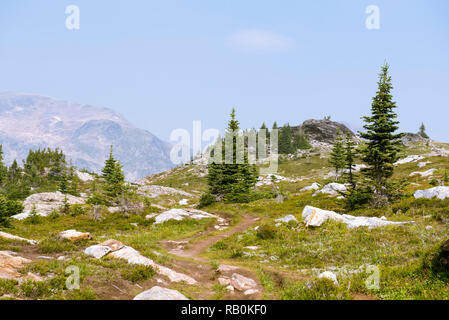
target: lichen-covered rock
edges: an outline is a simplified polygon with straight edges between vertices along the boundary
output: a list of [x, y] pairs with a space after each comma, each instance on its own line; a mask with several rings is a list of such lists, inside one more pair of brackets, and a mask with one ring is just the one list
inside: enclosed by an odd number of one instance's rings
[[11, 240], [14, 240], [23, 241], [36, 246], [37, 242], [36, 240], [31, 240], [27, 239], [17, 236], [8, 233], [2, 232], [0, 230], [0, 238]]
[[334, 284], [338, 286], [339, 282], [338, 284], [337, 275], [336, 277], [335, 273], [328, 271], [327, 271], [320, 274], [319, 274], [318, 278], [323, 278], [331, 280]]
[[237, 273], [233, 273], [232, 276], [230, 284], [236, 289], [240, 291], [244, 291], [257, 288], [257, 284], [253, 279], [249, 278]]
[[424, 198], [431, 199], [435, 197], [442, 200], [448, 198], [449, 198], [449, 187], [445, 186], [440, 186], [436, 187], [424, 190], [418, 190], [413, 194], [416, 199], [420, 198]]
[[419, 155], [410, 155], [403, 159], [401, 159], [394, 163], [394, 165], [399, 165], [409, 163], [416, 162], [424, 159], [424, 157]]
[[382, 218], [372, 217], [354, 216], [343, 214], [343, 215], [336, 213], [333, 211], [324, 210], [310, 206], [306, 206], [303, 211], [302, 216], [306, 225], [306, 226], [317, 227], [321, 226], [326, 220], [331, 220], [339, 222], [344, 223], [350, 228], [364, 227], [373, 228], [390, 225], [397, 225], [413, 223], [415, 222], [411, 221], [404, 221], [398, 222], [388, 221]]
[[0, 251], [0, 278], [5, 279], [16, 280], [20, 281], [25, 280], [42, 281], [43, 279], [39, 276], [29, 272], [25, 277], [22, 273], [18, 272], [24, 265], [32, 262], [32, 260], [19, 256], [15, 252], [9, 251]]
[[320, 190], [314, 193], [313, 196], [315, 196], [321, 193], [330, 195], [331, 196], [339, 196], [340, 194], [340, 192], [345, 192], [347, 191], [347, 187], [345, 184], [335, 183], [329, 183]]
[[75, 241], [85, 239], [90, 239], [92, 238], [90, 234], [91, 233], [84, 233], [71, 229], [73, 230], [67, 230], [59, 233], [58, 236], [63, 239], [67, 239], [73, 241]]
[[411, 176], [420, 175], [422, 177], [428, 177], [432, 176], [437, 169], [429, 169], [429, 170], [422, 172], [413, 172], [409, 175]]
[[137, 295], [133, 300], [189, 300], [189, 299], [179, 292], [180, 291], [159, 287], [160, 286], [155, 286], [150, 289], [143, 292]]
[[50, 192], [33, 194], [26, 198], [23, 203], [24, 207], [23, 212], [11, 217], [16, 219], [21, 220], [28, 218], [34, 207], [37, 215], [42, 216], [47, 216], [54, 210], [59, 211], [64, 204], [64, 201], [67, 196], [67, 201], [70, 205], [77, 204], [81, 204], [85, 202], [85, 199], [67, 194], [65, 195], [59, 191], [55, 192]]
[[155, 224], [159, 224], [171, 220], [175, 220], [179, 221], [187, 218], [199, 220], [207, 218], [213, 218], [217, 219], [219, 223], [224, 222], [224, 219], [215, 215], [202, 211], [194, 209], [171, 209], [156, 216], [155, 217]]
[[100, 245], [94, 245], [85, 249], [84, 253], [87, 255], [93, 256], [94, 258], [99, 259], [108, 254], [111, 250], [109, 247]]

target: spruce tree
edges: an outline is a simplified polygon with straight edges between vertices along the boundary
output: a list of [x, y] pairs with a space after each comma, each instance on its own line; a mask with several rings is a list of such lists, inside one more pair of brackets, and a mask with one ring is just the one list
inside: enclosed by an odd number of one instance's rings
[[102, 171], [102, 175], [105, 181], [105, 187], [106, 191], [109, 196], [114, 198], [121, 194], [123, 190], [125, 179], [123, 171], [120, 162], [114, 159], [113, 152], [113, 148], [111, 144], [109, 158], [105, 161], [105, 165]]
[[361, 170], [370, 181], [373, 195], [372, 200], [373, 207], [380, 207], [388, 203], [392, 197], [392, 190], [391, 185], [388, 180], [392, 176], [394, 167], [393, 164], [397, 161], [400, 148], [400, 138], [404, 135], [395, 133], [398, 128], [399, 122], [394, 120], [398, 117], [394, 110], [396, 105], [391, 94], [392, 87], [391, 78], [388, 73], [390, 67], [385, 62], [379, 75], [378, 88], [376, 95], [373, 99], [371, 109], [371, 116], [362, 117], [366, 124], [364, 126], [365, 132], [360, 132], [360, 137], [366, 140], [364, 147], [360, 150], [363, 160], [369, 167]]
[[343, 139], [340, 129], [337, 129], [337, 136], [330, 154], [329, 163], [333, 168], [335, 168], [336, 179], [338, 179], [340, 175], [340, 170], [342, 170], [345, 166], [344, 140]]
[[286, 124], [281, 128], [279, 136], [279, 147], [278, 149], [280, 154], [290, 154], [294, 152], [294, 150], [292, 140], [292, 130], [289, 124]]
[[[229, 202], [247, 202], [250, 190], [254, 185], [256, 181], [255, 167], [248, 164], [248, 156], [246, 150], [237, 150], [237, 139], [240, 139], [239, 132], [239, 123], [235, 117], [235, 109], [232, 109], [231, 116], [225, 135], [225, 140], [222, 145], [221, 163], [217, 163], [213, 162], [208, 165], [208, 177], [209, 193], [215, 196], [216, 200], [220, 201], [223, 200]], [[227, 145], [226, 141], [231, 141], [232, 150], [226, 150]], [[242, 158], [242, 163], [239, 162]]]
[[66, 174], [65, 171], [61, 177], [61, 178], [59, 186], [59, 191], [64, 194], [67, 194], [68, 192], [68, 179]]
[[10, 214], [9, 213], [7, 200], [4, 196], [0, 196], [0, 226], [4, 227], [8, 227], [10, 224], [9, 225], [9, 220]]
[[4, 165], [3, 160], [3, 153], [2, 146], [0, 143], [0, 185], [1, 187], [6, 180], [7, 176], [7, 172], [8, 170], [6, 166]]
[[349, 132], [346, 135], [345, 143], [344, 148], [344, 159], [346, 171], [346, 179], [347, 181], [351, 186], [353, 190], [356, 186], [355, 178], [353, 173], [356, 156], [356, 153], [355, 144]]
[[419, 129], [419, 130], [418, 134], [422, 137], [426, 139], [429, 139], [429, 137], [425, 131], [426, 130], [425, 127], [424, 123], [422, 123]]

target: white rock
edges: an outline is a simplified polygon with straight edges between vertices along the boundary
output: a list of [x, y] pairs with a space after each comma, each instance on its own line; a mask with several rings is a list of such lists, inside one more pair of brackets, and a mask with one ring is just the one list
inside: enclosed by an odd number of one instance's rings
[[339, 222], [344, 223], [350, 228], [365, 227], [372, 228], [384, 226], [389, 225], [399, 225], [403, 224], [414, 223], [413, 221], [396, 222], [388, 221], [380, 218], [374, 217], [353, 216], [344, 214], [343, 215], [336, 213], [332, 211], [324, 210], [310, 206], [306, 206], [303, 211], [302, 216], [307, 226], [317, 227], [322, 225], [326, 221], [329, 219]]
[[133, 300], [189, 300], [189, 299], [179, 292], [180, 291], [159, 287], [160, 286], [155, 286], [150, 289], [143, 292], [137, 295]]
[[154, 185], [141, 185], [138, 189], [137, 191], [142, 195], [153, 198], [163, 195], [181, 195], [181, 196], [194, 198], [199, 196], [181, 190], [169, 187], [160, 186]]
[[120, 211], [120, 207], [108, 207], [107, 210], [111, 213], [116, 213]]
[[84, 172], [78, 171], [80, 170], [75, 170], [75, 173], [81, 181], [86, 182], [95, 180], [94, 179], [94, 178], [91, 174]]
[[32, 194], [23, 201], [24, 208], [23, 212], [11, 217], [18, 220], [22, 220], [28, 218], [30, 213], [35, 206], [37, 216], [47, 216], [54, 210], [58, 211], [63, 206], [65, 197], [67, 197], [67, 201], [70, 205], [75, 204], [80, 204], [84, 203], [84, 199], [80, 197], [76, 197], [69, 194], [65, 195], [58, 191], [56, 192], [52, 192]]
[[312, 185], [305, 187], [301, 189], [300, 188], [300, 192], [304, 192], [313, 190], [314, 191], [318, 190], [321, 186], [319, 183], [314, 182]]
[[317, 277], [320, 278], [325, 278], [331, 280], [334, 284], [338, 286], [339, 282], [338, 284], [337, 275], [336, 277], [335, 273], [328, 271], [322, 273]]
[[432, 169], [422, 172], [413, 172], [409, 175], [411, 176], [420, 175], [422, 177], [428, 177], [433, 175], [436, 170], [437, 169]]
[[208, 218], [213, 218], [217, 219], [219, 223], [225, 222], [226, 221], [222, 218], [203, 211], [198, 210], [188, 208], [190, 209], [171, 209], [160, 214], [155, 217], [155, 224], [163, 223], [170, 220], [175, 220], [179, 221], [187, 218], [194, 219], [198, 220]]
[[433, 227], [429, 225], [425, 227], [426, 230], [430, 230], [434, 228]]
[[330, 183], [325, 186], [320, 190], [314, 193], [313, 196], [315, 196], [320, 193], [328, 194], [332, 196], [340, 196], [340, 193], [338, 192], [345, 192], [347, 191], [347, 187], [345, 184], [335, 183]]
[[71, 229], [73, 230], [67, 230], [59, 233], [58, 236], [63, 239], [67, 239], [73, 241], [79, 240], [82, 239], [91, 239], [91, 235], [88, 233], [84, 233]]
[[288, 215], [282, 218], [277, 219], [274, 221], [287, 223], [289, 222], [292, 221], [297, 221], [297, 219], [292, 215]]
[[221, 264], [220, 264], [218, 268], [218, 271], [222, 273], [230, 272], [235, 270], [239, 269], [238, 267], [229, 265]]
[[0, 230], [0, 238], [2, 238], [12, 240], [17, 240], [26, 242], [30, 244], [35, 245], [37, 244], [37, 241], [35, 240], [31, 240], [27, 239], [17, 236], [8, 233], [2, 232]]
[[234, 287], [232, 285], [228, 285], [226, 288], [228, 291], [233, 292], [234, 292]]
[[440, 186], [436, 187], [424, 190], [418, 190], [413, 194], [416, 199], [420, 198], [424, 198], [431, 199], [435, 197], [442, 200], [448, 198], [449, 198], [449, 187], [445, 186]]
[[232, 276], [231, 281], [231, 285], [236, 289], [240, 291], [245, 291], [249, 289], [253, 289], [257, 287], [257, 283], [252, 279], [244, 276], [237, 273], [233, 273]]
[[403, 159], [399, 160], [393, 164], [396, 165], [397, 165], [409, 163], [419, 161], [425, 158], [423, 156], [415, 155], [410, 155]]
[[262, 175], [258, 177], [258, 182], [257, 180], [256, 186], [269, 185], [270, 185], [274, 182], [275, 183], [279, 183], [280, 181], [291, 182], [297, 182], [303, 180], [300, 178], [290, 178], [282, 176], [275, 174], [270, 174], [268, 175]]
[[259, 246], [245, 246], [247, 247], [243, 247], [246, 249], [254, 251], [254, 250], [258, 250], [259, 248]]
[[181, 205], [188, 205], [188, 199], [183, 199], [179, 201], [178, 204]]
[[87, 255], [89, 255], [94, 257], [97, 259], [99, 259], [109, 253], [111, 250], [109, 247], [100, 245], [94, 245], [85, 249], [84, 253]]
[[420, 168], [421, 168], [429, 164], [431, 164], [431, 162], [429, 161], [423, 161], [425, 162], [420, 162], [416, 165]]
[[179, 282], [184, 281], [187, 283], [192, 285], [197, 283], [197, 281], [188, 275], [182, 274], [163, 266], [157, 264], [152, 260], [146, 257], [141, 255], [138, 251], [128, 246], [124, 246], [124, 247], [116, 251], [109, 253], [108, 256], [112, 257], [126, 260], [129, 264], [135, 264], [153, 267], [156, 272], [169, 278], [173, 282]]
[[229, 278], [219, 277], [218, 280], [219, 284], [222, 285], [230, 285], [230, 280]]
[[245, 295], [250, 295], [254, 294], [259, 293], [259, 290], [255, 289], [249, 289], [245, 291], [244, 294]]

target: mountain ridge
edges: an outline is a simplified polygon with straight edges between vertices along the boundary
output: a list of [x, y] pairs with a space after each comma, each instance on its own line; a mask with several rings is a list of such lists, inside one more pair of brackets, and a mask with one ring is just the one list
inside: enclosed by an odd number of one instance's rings
[[123, 116], [112, 109], [67, 101], [39, 94], [6, 92], [0, 94], [0, 143], [3, 147], [5, 162], [10, 163], [15, 159], [20, 160], [24, 159], [30, 149], [44, 148], [48, 147], [61, 149], [73, 163], [77, 167], [99, 172], [109, 152], [110, 145], [114, 145], [114, 153], [116, 157], [123, 165], [128, 180], [135, 180], [150, 174], [170, 169], [173, 165], [169, 158], [170, 144], [160, 139], [147, 130], [137, 128]]

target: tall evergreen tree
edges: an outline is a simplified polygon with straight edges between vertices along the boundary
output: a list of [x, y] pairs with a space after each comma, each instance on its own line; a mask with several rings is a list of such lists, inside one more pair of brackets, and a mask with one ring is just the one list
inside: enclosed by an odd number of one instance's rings
[[344, 140], [343, 139], [340, 129], [337, 129], [337, 136], [330, 154], [329, 163], [334, 169], [335, 167], [336, 180], [340, 176], [340, 172], [345, 166]]
[[419, 129], [419, 130], [418, 134], [422, 137], [426, 139], [429, 139], [429, 137], [425, 131], [426, 129], [424, 123], [422, 123]]
[[394, 167], [393, 164], [397, 161], [400, 148], [400, 138], [404, 135], [395, 133], [398, 128], [399, 122], [394, 120], [398, 117], [394, 110], [396, 105], [390, 92], [392, 89], [391, 78], [388, 73], [389, 69], [389, 65], [385, 63], [379, 75], [378, 88], [376, 95], [373, 99], [371, 109], [371, 116], [362, 117], [365, 122], [364, 128], [367, 132], [360, 132], [360, 137], [366, 140], [366, 144], [361, 149], [362, 159], [369, 167], [361, 170], [371, 182], [373, 194], [372, 200], [375, 207], [380, 207], [384, 205], [391, 199], [392, 193], [388, 180], [392, 176]]
[[0, 143], [0, 186], [2, 186], [5, 181], [7, 177], [7, 172], [8, 170], [6, 166], [4, 165], [3, 160], [3, 153], [2, 146]]
[[353, 169], [354, 171], [354, 166], [356, 157], [356, 153], [355, 144], [349, 132], [346, 135], [345, 143], [344, 148], [344, 159], [346, 171], [347, 181], [351, 186], [353, 189], [357, 186], [356, 185]]
[[64, 172], [61, 178], [59, 186], [59, 191], [64, 194], [67, 194], [68, 192], [68, 179], [66, 173]]
[[281, 128], [279, 136], [279, 146], [278, 150], [280, 154], [290, 154], [294, 152], [293, 142], [292, 140], [293, 136], [292, 134], [292, 130], [289, 124], [286, 124]]
[[113, 155], [113, 147], [111, 144], [109, 158], [105, 161], [105, 165], [102, 171], [102, 175], [105, 181], [105, 188], [109, 196], [113, 197], [117, 197], [118, 195], [122, 193], [124, 185], [124, 174], [120, 162], [115, 159]]
[[[242, 150], [238, 150], [237, 143], [237, 139], [241, 139], [239, 132], [239, 123], [235, 117], [235, 109], [232, 109], [231, 118], [226, 129], [225, 140], [222, 146], [221, 163], [217, 163], [213, 162], [208, 165], [208, 177], [209, 193], [215, 196], [218, 201], [224, 200], [231, 202], [244, 202], [247, 200], [250, 190], [254, 185], [256, 181], [255, 167], [248, 164], [248, 156], [244, 146]], [[227, 145], [231, 145], [233, 150], [226, 150]], [[230, 141], [233, 143], [227, 144], [225, 141]], [[241, 158], [244, 160], [240, 162]]]

